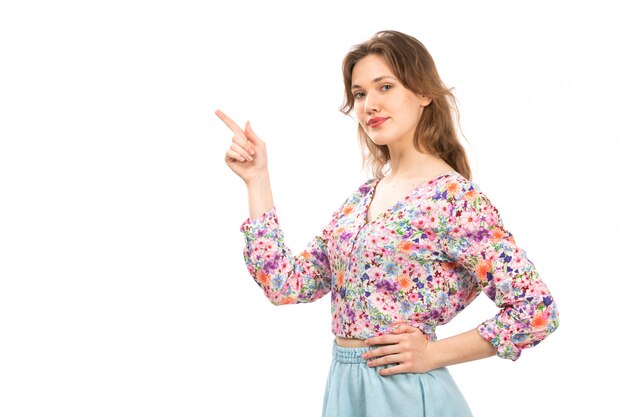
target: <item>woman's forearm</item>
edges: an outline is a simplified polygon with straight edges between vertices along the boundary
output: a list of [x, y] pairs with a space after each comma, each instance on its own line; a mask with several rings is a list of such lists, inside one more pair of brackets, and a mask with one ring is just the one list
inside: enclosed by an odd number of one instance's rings
[[429, 346], [435, 367], [436, 368], [486, 358], [496, 354], [496, 349], [490, 342], [486, 340], [479, 334], [478, 329], [472, 329], [472, 330], [447, 338], [431, 342]]
[[249, 213], [250, 218], [254, 218], [259, 216], [275, 206], [274, 205], [269, 176], [268, 172], [246, 183], [248, 193]]

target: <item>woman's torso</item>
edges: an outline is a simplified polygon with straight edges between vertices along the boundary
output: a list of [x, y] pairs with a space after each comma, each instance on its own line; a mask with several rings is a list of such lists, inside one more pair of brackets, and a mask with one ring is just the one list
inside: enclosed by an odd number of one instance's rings
[[380, 200], [368, 221], [368, 215], [379, 180], [369, 180], [344, 205], [342, 213], [328, 236], [328, 252], [333, 274], [331, 286], [333, 333], [343, 339], [362, 339], [389, 332], [396, 323], [401, 322], [416, 326], [431, 338], [435, 338], [435, 326], [447, 322], [476, 297], [480, 290], [475, 281], [463, 267], [455, 263], [442, 249], [441, 239], [449, 225], [458, 194], [463, 193], [461, 182], [467, 182], [459, 173], [449, 172], [417, 186], [385, 209], [387, 201]]

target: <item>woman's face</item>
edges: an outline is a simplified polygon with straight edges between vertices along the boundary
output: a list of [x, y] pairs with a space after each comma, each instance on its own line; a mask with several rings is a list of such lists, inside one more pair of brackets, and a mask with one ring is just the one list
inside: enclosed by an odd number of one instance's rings
[[423, 107], [430, 103], [430, 99], [417, 94], [403, 86], [384, 59], [380, 55], [370, 54], [358, 61], [352, 70], [352, 93], [354, 97], [354, 109], [361, 126], [372, 141], [378, 145], [396, 146], [402, 144], [412, 143], [414, 135]]

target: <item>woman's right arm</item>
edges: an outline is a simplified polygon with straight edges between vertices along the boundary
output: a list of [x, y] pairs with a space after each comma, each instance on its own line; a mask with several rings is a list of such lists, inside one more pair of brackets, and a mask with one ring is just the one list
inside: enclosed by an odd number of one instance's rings
[[226, 153], [226, 164], [245, 182], [248, 194], [249, 216], [240, 228], [246, 239], [244, 258], [249, 272], [273, 304], [288, 304], [314, 301], [330, 291], [332, 273], [326, 246], [329, 233], [340, 211], [335, 213], [331, 222], [323, 231], [321, 235], [315, 237], [299, 255], [294, 256], [285, 244], [283, 232], [280, 228], [274, 206], [267, 164], [267, 154], [265, 144], [253, 131], [248, 122], [243, 130], [222, 112], [216, 111], [217, 116], [234, 132], [231, 146]]

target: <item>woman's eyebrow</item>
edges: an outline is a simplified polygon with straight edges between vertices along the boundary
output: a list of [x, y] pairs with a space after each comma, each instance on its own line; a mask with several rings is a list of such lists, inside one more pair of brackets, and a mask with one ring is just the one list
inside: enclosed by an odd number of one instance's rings
[[[373, 79], [371, 83], [375, 83], [387, 78], [397, 81], [397, 79], [391, 76], [385, 75], [384, 76], [380, 76]], [[353, 84], [351, 88], [353, 89], [357, 88], [361, 88], [361, 86], [357, 84]]]

